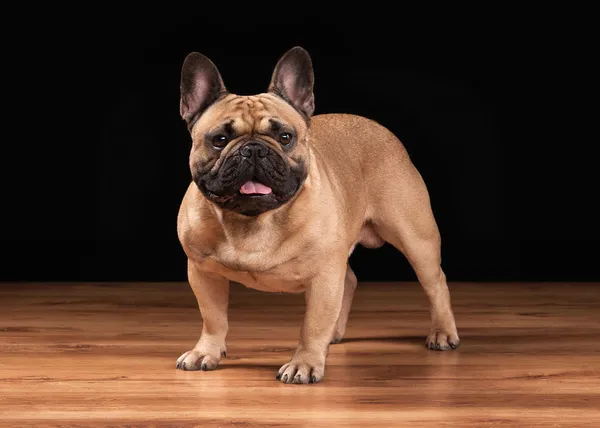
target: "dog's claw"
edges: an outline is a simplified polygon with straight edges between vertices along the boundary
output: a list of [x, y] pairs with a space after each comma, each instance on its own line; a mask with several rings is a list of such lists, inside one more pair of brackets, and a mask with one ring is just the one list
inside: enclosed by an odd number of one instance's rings
[[440, 335], [436, 334], [435, 336], [431, 335], [428, 337], [425, 343], [426, 347], [431, 350], [443, 351], [454, 350], [459, 347], [460, 341], [455, 335], [446, 335], [444, 334]]
[[202, 371], [206, 371], [208, 370], [207, 365], [205, 362], [203, 365], [202, 363], [201, 369]]
[[281, 378], [281, 373], [277, 373], [276, 376], [276, 380], [280, 380]]
[[286, 383], [287, 383], [288, 377], [288, 376], [286, 373], [283, 378], [283, 382]]
[[317, 383], [317, 380], [315, 376], [313, 374], [310, 379], [310, 383]]

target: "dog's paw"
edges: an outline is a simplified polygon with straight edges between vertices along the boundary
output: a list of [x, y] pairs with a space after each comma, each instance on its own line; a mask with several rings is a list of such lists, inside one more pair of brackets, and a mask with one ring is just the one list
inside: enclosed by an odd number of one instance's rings
[[343, 326], [336, 325], [336, 327], [334, 330], [332, 338], [330, 342], [330, 344], [337, 344], [341, 342], [345, 334], [345, 329], [346, 331], [345, 325]]
[[212, 370], [216, 369], [220, 361], [220, 356], [224, 356], [227, 354], [224, 350], [219, 353], [211, 352], [195, 348], [186, 352], [177, 359], [176, 365], [176, 369], [180, 369], [186, 371], [195, 371], [199, 370], [204, 371]]
[[346, 331], [346, 329], [347, 315], [345, 319], [338, 319], [338, 320], [334, 329], [332, 337], [330, 344], [336, 344], [340, 343], [345, 335]]
[[331, 339], [330, 344], [337, 344], [341, 342], [343, 338], [343, 336], [337, 336], [333, 335], [335, 336]]
[[299, 384], [318, 383], [324, 376], [324, 370], [325, 366], [324, 359], [317, 357], [312, 358], [311, 356], [307, 355], [301, 357], [294, 356], [291, 361], [280, 368], [275, 378], [285, 384]]
[[460, 341], [457, 332], [449, 333], [437, 330], [433, 330], [429, 335], [426, 340], [426, 347], [431, 350], [453, 350], [459, 347]]

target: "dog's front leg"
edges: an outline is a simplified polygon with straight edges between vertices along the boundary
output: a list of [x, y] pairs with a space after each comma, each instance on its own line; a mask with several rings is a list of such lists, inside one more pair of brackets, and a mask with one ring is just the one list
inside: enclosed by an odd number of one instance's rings
[[180, 356], [175, 367], [185, 370], [213, 370], [218, 366], [221, 356], [226, 355], [226, 348], [225, 341], [228, 329], [228, 321], [227, 314], [229, 295], [229, 280], [219, 275], [200, 270], [197, 264], [188, 260], [188, 276], [191, 287], [197, 299], [203, 322], [203, 326], [201, 336], [194, 348]]
[[282, 366], [278, 371], [277, 378], [284, 383], [291, 383], [302, 384], [319, 382], [324, 377], [325, 363], [334, 328], [340, 313], [344, 289], [344, 278], [346, 270], [346, 260], [336, 265], [329, 265], [327, 270], [316, 275], [307, 286], [306, 295], [306, 311], [299, 344], [290, 362]]

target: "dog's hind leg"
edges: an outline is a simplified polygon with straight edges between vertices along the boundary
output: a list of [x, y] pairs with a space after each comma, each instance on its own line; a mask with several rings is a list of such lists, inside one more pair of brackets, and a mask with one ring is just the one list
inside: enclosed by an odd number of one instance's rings
[[347, 322], [357, 284], [357, 278], [349, 265], [348, 264], [345, 277], [343, 301], [339, 317], [336, 324], [331, 342], [332, 344], [336, 344], [340, 342], [345, 334]]
[[398, 177], [393, 186], [382, 186], [377, 194], [379, 198], [373, 220], [375, 229], [380, 236], [403, 253], [411, 264], [429, 300], [430, 305], [431, 327], [425, 344], [429, 349], [442, 350], [454, 349], [458, 347], [459, 341], [445, 275], [441, 267], [441, 238], [432, 211], [427, 190], [422, 178], [412, 164], [406, 162], [402, 171], [402, 177]]

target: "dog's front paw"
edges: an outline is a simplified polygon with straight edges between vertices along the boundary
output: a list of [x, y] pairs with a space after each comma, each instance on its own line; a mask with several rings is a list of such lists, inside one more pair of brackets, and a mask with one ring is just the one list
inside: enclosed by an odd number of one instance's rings
[[220, 357], [226, 355], [225, 350], [210, 350], [199, 348], [195, 348], [186, 352], [179, 357], [176, 363], [176, 368], [187, 371], [195, 371], [199, 370], [206, 371], [216, 369], [220, 361]]
[[432, 329], [432, 330], [426, 340], [426, 347], [432, 350], [452, 350], [458, 348], [460, 341], [456, 330], [451, 332], [447, 332], [442, 329]]
[[289, 363], [283, 365], [279, 370], [276, 376], [276, 379], [288, 384], [297, 384], [318, 383], [324, 376], [325, 362], [325, 358], [317, 355], [309, 354], [303, 354], [301, 355], [295, 355]]

